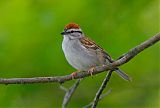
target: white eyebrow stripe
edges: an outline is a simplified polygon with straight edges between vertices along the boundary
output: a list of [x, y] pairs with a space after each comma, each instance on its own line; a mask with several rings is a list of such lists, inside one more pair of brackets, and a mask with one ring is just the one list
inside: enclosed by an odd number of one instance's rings
[[69, 29], [65, 32], [77, 31], [83, 32], [82, 31], [81, 29], [80, 29]]

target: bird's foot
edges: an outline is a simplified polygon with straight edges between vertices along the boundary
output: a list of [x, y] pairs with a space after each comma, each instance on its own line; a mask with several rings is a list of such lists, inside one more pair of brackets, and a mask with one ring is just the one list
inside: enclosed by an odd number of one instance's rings
[[87, 72], [92, 76], [93, 76], [93, 72], [95, 71], [95, 67], [91, 67]]
[[72, 73], [71, 76], [73, 80], [77, 75], [78, 72], [80, 72], [80, 70], [77, 71]]

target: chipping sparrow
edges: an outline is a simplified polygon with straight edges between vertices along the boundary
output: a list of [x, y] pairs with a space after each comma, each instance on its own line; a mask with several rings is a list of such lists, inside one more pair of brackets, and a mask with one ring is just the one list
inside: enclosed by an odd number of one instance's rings
[[[71, 24], [66, 25], [63, 32], [61, 33], [63, 36], [62, 48], [66, 58], [70, 65], [71, 65], [76, 69], [80, 71], [84, 71], [93, 70], [95, 66], [106, 65], [108, 65], [113, 62], [112, 58], [107, 54], [105, 50], [104, 50], [98, 45], [93, 41], [86, 37], [85, 36], [78, 24], [73, 23], [69, 23]], [[116, 68], [113, 70], [124, 79], [130, 81], [130, 77], [126, 74], [117, 68]]]

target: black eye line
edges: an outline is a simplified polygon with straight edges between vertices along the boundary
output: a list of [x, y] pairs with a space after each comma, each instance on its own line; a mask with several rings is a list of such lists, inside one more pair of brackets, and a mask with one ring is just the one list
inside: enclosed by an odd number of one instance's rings
[[66, 33], [70, 34], [68, 33], [73, 33], [77, 32], [82, 34], [82, 32], [80, 31], [70, 31], [66, 32]]

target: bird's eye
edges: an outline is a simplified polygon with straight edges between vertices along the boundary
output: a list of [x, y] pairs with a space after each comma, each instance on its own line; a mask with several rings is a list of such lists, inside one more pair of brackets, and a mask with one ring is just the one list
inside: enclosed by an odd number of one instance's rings
[[71, 31], [72, 34], [74, 31]]

